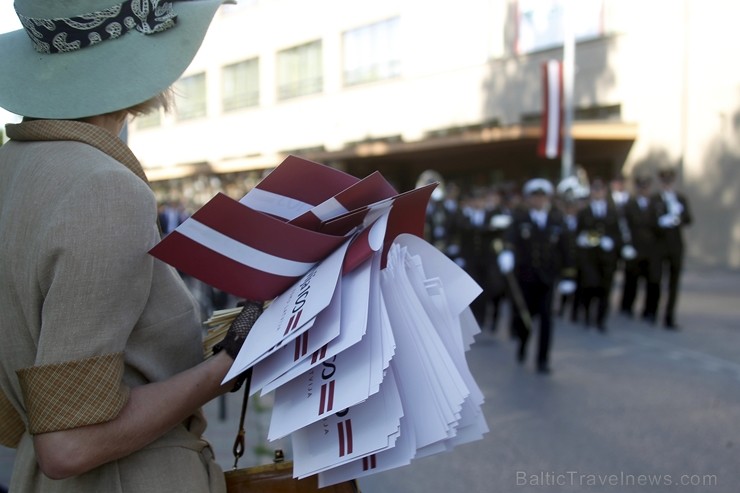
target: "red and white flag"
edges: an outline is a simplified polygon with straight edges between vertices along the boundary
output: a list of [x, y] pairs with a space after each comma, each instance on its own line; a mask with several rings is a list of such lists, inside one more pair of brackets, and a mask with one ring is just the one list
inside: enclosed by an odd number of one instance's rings
[[562, 130], [563, 108], [562, 102], [563, 94], [562, 63], [557, 60], [549, 60], [542, 65], [543, 85], [543, 108], [541, 128], [541, 135], [538, 147], [538, 155], [552, 159], [560, 155], [562, 148], [562, 141], [561, 136]]
[[290, 155], [286, 159], [242, 198], [240, 202], [255, 210], [263, 212], [283, 219], [287, 221], [292, 220], [306, 213], [351, 186], [359, 182], [358, 178], [331, 167]]
[[270, 215], [252, 209], [222, 194], [218, 194], [154, 247], [150, 252], [155, 257], [208, 284], [238, 297], [255, 300], [270, 300], [286, 290], [314, 266], [342, 244], [347, 238], [324, 234], [296, 227]]
[[290, 223], [303, 228], [314, 230], [318, 230], [324, 222], [345, 214], [353, 210], [393, 197], [399, 194], [385, 179], [380, 173], [374, 172], [366, 177], [294, 219], [290, 220]]
[[[386, 246], [402, 231], [422, 236], [425, 208], [435, 184], [399, 194], [378, 173], [361, 180], [329, 167], [290, 156], [239, 202], [219, 193], [149, 251], [153, 256], [210, 285], [241, 298], [256, 300], [270, 300], [281, 294], [346, 240], [346, 236], [366, 229], [390, 209], [389, 228], [384, 242]], [[345, 270], [350, 270], [370, 255], [373, 249], [359, 247], [367, 243], [367, 232], [353, 247]]]

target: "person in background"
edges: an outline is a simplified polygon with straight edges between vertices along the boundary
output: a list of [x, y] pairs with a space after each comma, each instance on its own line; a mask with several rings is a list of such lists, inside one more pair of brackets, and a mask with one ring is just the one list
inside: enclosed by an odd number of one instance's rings
[[[576, 267], [575, 279], [578, 279], [577, 267], [578, 263], [578, 248], [575, 242], [579, 211], [587, 204], [590, 193], [587, 180], [584, 176], [576, 174], [561, 180], [556, 189], [559, 200], [558, 205], [563, 214], [563, 219], [569, 233], [568, 238], [569, 255]], [[566, 316], [566, 309], [570, 308], [570, 318], [573, 323], [577, 321], [581, 304], [579, 300], [579, 290], [576, 281], [576, 290], [570, 294], [561, 294], [557, 310], [558, 316], [562, 318]]]
[[486, 221], [487, 217], [486, 208], [486, 192], [484, 188], [474, 188], [462, 201], [461, 213], [458, 219], [458, 228], [460, 235], [460, 251], [464, 269], [481, 287], [483, 291], [471, 304], [471, 309], [480, 327], [485, 327], [487, 311], [490, 298], [488, 280], [489, 264], [491, 260], [491, 234]]
[[441, 186], [436, 189], [437, 195], [433, 199], [433, 205], [427, 209], [427, 223], [425, 231], [432, 243], [458, 265], [462, 266], [463, 262], [460, 249], [461, 234], [459, 227], [461, 214], [460, 193], [460, 188], [455, 182], [445, 182], [443, 187]]
[[636, 252], [633, 247], [631, 233], [625, 215], [625, 206], [630, 197], [629, 191], [627, 190], [624, 175], [620, 172], [612, 178], [609, 185], [610, 191], [608, 199], [612, 202], [617, 213], [621, 237], [623, 245], [617, 260], [617, 266], [615, 272], [615, 276], [620, 275], [624, 280], [626, 264], [636, 256]]
[[484, 222], [488, 231], [486, 238], [487, 276], [486, 281], [488, 296], [492, 308], [491, 331], [496, 332], [501, 318], [502, 306], [507, 297], [507, 285], [505, 277], [500, 269], [496, 258], [503, 249], [504, 245], [504, 235], [511, 223], [512, 219], [511, 211], [505, 206], [501, 191], [496, 187], [491, 186], [488, 190], [486, 196], [485, 208], [486, 214]]
[[675, 190], [676, 170], [670, 166], [659, 170], [660, 191], [653, 196], [651, 203], [652, 218], [657, 244], [659, 260], [656, 266], [656, 278], [662, 280], [667, 277], [667, 286], [668, 290], [663, 321], [665, 328], [669, 330], [678, 330], [675, 316], [681, 272], [683, 267], [683, 257], [684, 249], [683, 228], [691, 224], [693, 219], [691, 214], [687, 197]]
[[623, 211], [625, 220], [629, 229], [636, 257], [625, 261], [624, 280], [619, 313], [631, 319], [634, 314], [634, 306], [641, 284], [644, 290], [644, 297], [641, 314], [642, 319], [654, 323], [656, 315], [659, 291], [659, 280], [654, 266], [660, 261], [650, 207], [653, 181], [649, 175], [640, 174], [634, 177], [634, 191], [625, 205]]
[[[620, 228], [618, 212], [610, 199], [608, 201], [608, 191], [602, 180], [594, 179], [590, 185], [590, 203], [578, 212], [576, 235], [576, 242], [578, 249], [579, 297], [586, 316], [586, 328], [594, 321], [599, 331], [606, 332], [606, 319], [608, 314], [609, 298], [622, 244], [622, 232]], [[592, 307], [596, 304], [596, 316], [592, 317]]]
[[222, 383], [252, 324], [261, 312], [262, 303], [248, 303], [212, 357], [204, 361], [201, 318], [193, 298], [174, 269], [147, 254], [159, 240], [156, 200], [139, 161], [119, 136], [127, 119], [171, 106], [171, 86], [190, 65], [222, 0], [177, 1], [128, 0], [112, 5], [111, 0], [15, 0], [15, 7], [24, 29], [0, 35], [0, 107], [24, 117], [22, 122], [5, 126], [10, 140], [0, 148], [0, 335], [0, 444], [16, 448], [10, 491], [22, 493], [96, 493], [100, 492], [175, 493], [225, 493], [225, 478], [203, 436], [206, 425], [201, 406], [238, 386], [238, 379]]
[[629, 198], [629, 193], [626, 188], [624, 176], [620, 173], [611, 180], [609, 185], [610, 189], [610, 196], [612, 202], [620, 213]]
[[179, 200], [170, 200], [160, 206], [158, 217], [160, 226], [162, 230], [162, 234], [166, 236], [173, 231], [188, 218], [184, 205]]
[[552, 318], [553, 298], [556, 290], [564, 294], [572, 293], [575, 289], [573, 278], [574, 272], [568, 249], [568, 230], [559, 211], [550, 207], [550, 200], [553, 194], [553, 187], [547, 179], [537, 178], [526, 182], [523, 188], [525, 206], [515, 212], [512, 221], [505, 234], [505, 249], [496, 257], [500, 270], [505, 275], [513, 272], [523, 299], [516, 301], [517, 292], [512, 292], [512, 304], [519, 343], [516, 360], [521, 364], [525, 362], [531, 328], [526, 325], [525, 319], [538, 318], [538, 345], [536, 359], [536, 370], [542, 374], [549, 374], [551, 370], [549, 354], [552, 342]]
[[442, 252], [446, 251], [446, 246], [449, 236], [448, 226], [449, 220], [449, 215], [444, 207], [444, 202], [445, 194], [442, 176], [437, 172], [433, 170], [426, 170], [419, 177], [416, 184], [416, 188], [433, 183], [437, 183], [437, 187], [433, 190], [426, 208], [425, 217], [424, 239]]

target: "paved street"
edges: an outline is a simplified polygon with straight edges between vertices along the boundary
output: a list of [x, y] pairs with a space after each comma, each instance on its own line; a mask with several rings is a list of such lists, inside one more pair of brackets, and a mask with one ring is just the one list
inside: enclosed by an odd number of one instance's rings
[[[504, 331], [482, 333], [468, 355], [469, 364], [486, 397], [484, 411], [491, 431], [482, 440], [456, 448], [452, 452], [415, 461], [409, 466], [361, 479], [362, 493], [493, 492], [679, 491], [737, 492], [740, 474], [740, 272], [688, 269], [684, 278], [679, 315], [682, 330], [676, 333], [612, 315], [606, 336], [563, 321], [557, 322], [552, 363], [554, 373], [548, 377], [535, 374], [531, 360], [522, 368], [514, 362], [515, 346]], [[226, 419], [221, 421], [219, 400], [206, 407], [211, 424], [207, 433], [224, 468], [231, 466], [230, 454], [239, 405], [237, 396], [226, 397]], [[290, 456], [289, 441], [260, 447], [269, 421], [269, 398], [250, 404], [248, 444], [249, 452], [242, 465], [268, 461], [268, 455], [254, 455], [262, 449], [284, 448]], [[0, 484], [7, 483], [13, 452], [0, 448]]]
[[484, 440], [461, 447], [448, 454], [423, 459], [407, 467], [362, 480], [363, 493], [400, 492], [513, 492], [674, 491], [738, 492], [740, 451], [740, 274], [692, 271], [685, 278], [680, 321], [684, 329], [677, 333], [612, 316], [607, 336], [563, 322], [558, 324], [553, 355], [554, 374], [546, 378], [533, 373], [531, 363], [522, 369], [514, 363], [514, 344], [501, 335], [482, 334], [469, 355], [469, 364], [486, 396], [485, 412], [491, 430]]

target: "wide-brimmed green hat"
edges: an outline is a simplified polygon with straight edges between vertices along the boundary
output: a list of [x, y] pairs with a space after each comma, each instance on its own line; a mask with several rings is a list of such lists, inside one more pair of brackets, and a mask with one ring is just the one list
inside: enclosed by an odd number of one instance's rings
[[13, 113], [28, 117], [58, 119], [72, 119], [102, 114], [130, 107], [150, 99], [172, 85], [188, 67], [198, 50], [216, 11], [224, 0], [64, 0], [15, 0], [15, 9], [25, 29], [0, 35], [0, 106]]

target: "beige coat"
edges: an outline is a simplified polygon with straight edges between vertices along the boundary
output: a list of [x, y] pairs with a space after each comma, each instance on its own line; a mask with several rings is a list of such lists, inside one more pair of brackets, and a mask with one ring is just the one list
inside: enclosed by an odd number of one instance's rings
[[[146, 253], [158, 240], [155, 199], [148, 185], [131, 171], [141, 168], [129, 150], [118, 139], [96, 127], [63, 127], [64, 123], [54, 123], [26, 141], [10, 141], [0, 149], [0, 388], [0, 436], [13, 441], [20, 435], [10, 490], [25, 493], [84, 492], [224, 492], [223, 476], [201, 436], [206, 424], [200, 412], [145, 449], [83, 475], [60, 481], [50, 480], [39, 471], [34, 454], [31, 434], [102, 422], [114, 418], [125, 403], [131, 387], [165, 379], [202, 361], [200, 317], [193, 299], [175, 271]], [[92, 144], [59, 140], [56, 124], [62, 134], [84, 128], [90, 133], [83, 138]]]

